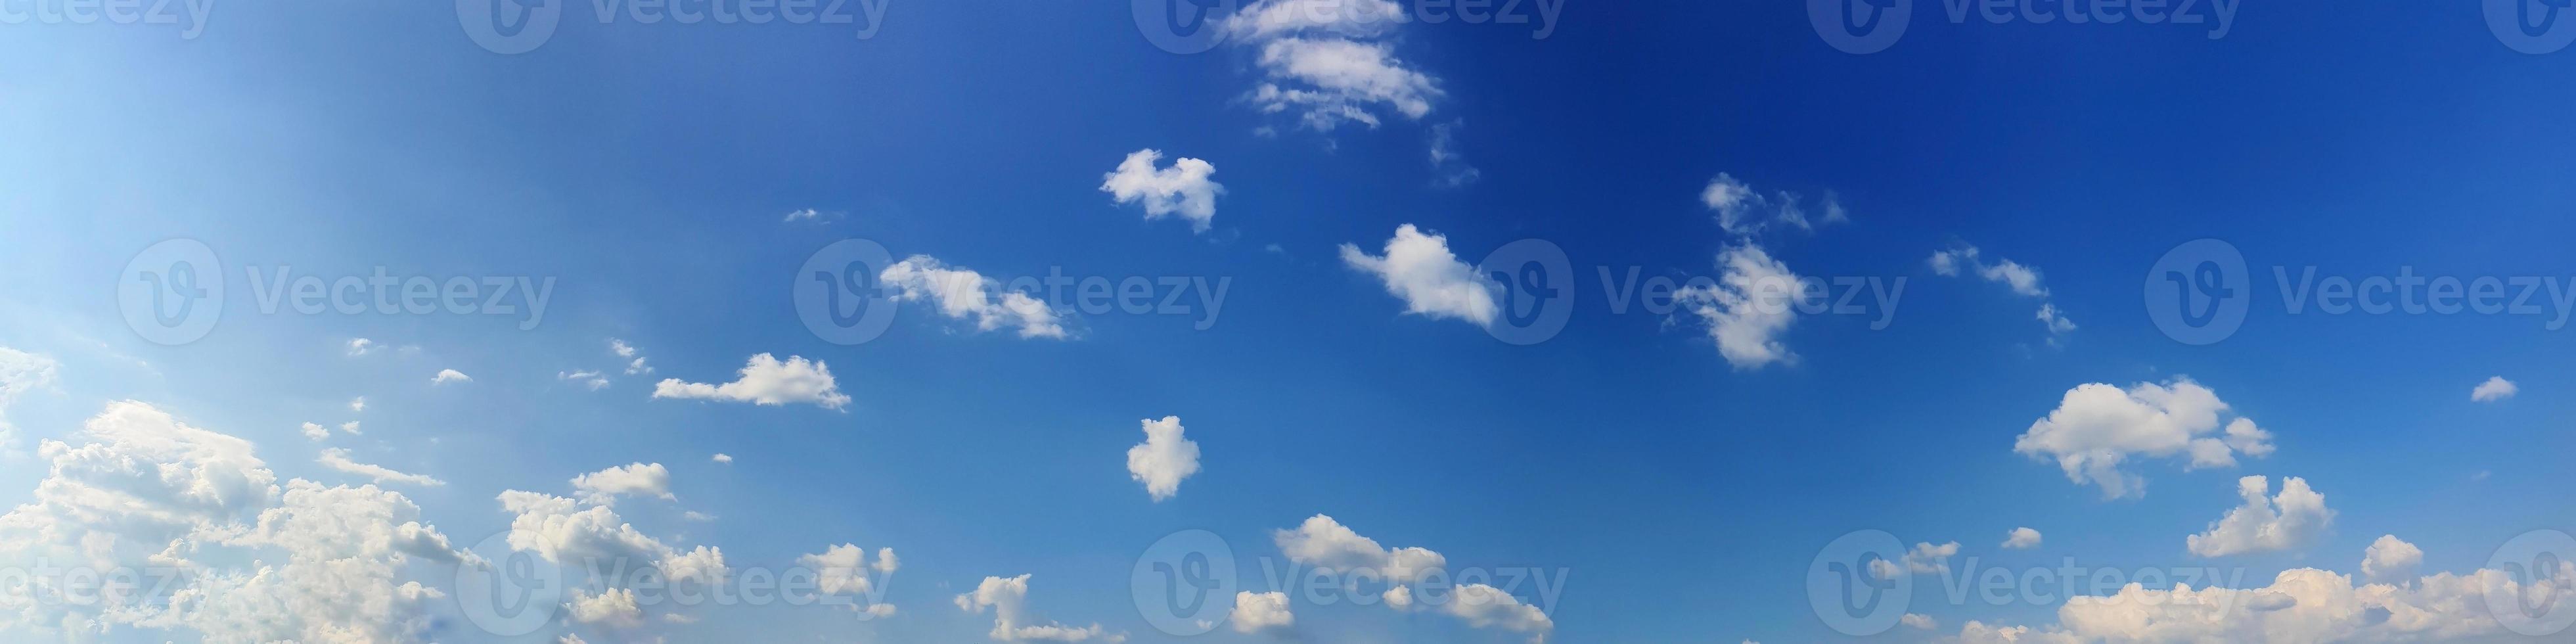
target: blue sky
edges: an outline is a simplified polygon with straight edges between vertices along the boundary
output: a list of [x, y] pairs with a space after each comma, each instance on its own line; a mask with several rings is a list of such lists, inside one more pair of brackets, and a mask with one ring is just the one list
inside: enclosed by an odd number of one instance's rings
[[[1866, 640], [1984, 640], [1969, 622], [2085, 641], [2526, 641], [2433, 575], [2475, 577], [2532, 531], [2570, 530], [2565, 350], [2571, 198], [2570, 52], [2516, 52], [2473, 6], [2244, 7], [2221, 39], [2197, 25], [1948, 22], [1942, 2], [1920, 2], [1902, 39], [1877, 54], [1836, 50], [1795, 3], [1565, 4], [1552, 24], [1259, 22], [1252, 8], [1225, 16], [1238, 35], [1204, 54], [1159, 49], [1123, 3], [889, 2], [881, 24], [604, 24], [579, 2], [532, 52], [479, 48], [448, 4], [216, 3], [193, 38], [182, 25], [7, 23], [0, 44], [0, 330], [11, 454], [0, 458], [0, 555], [19, 568], [109, 541], [102, 563], [140, 563], [170, 538], [204, 544], [204, 569], [245, 572], [303, 555], [293, 545], [219, 538], [291, 498], [153, 498], [58, 451], [93, 444], [142, 463], [169, 453], [117, 427], [120, 400], [256, 446], [256, 466], [181, 453], [194, 476], [239, 470], [396, 493], [448, 546], [364, 555], [440, 594], [379, 613], [227, 616], [198, 605], [142, 625], [56, 604], [0, 618], [11, 637], [71, 639], [66, 614], [119, 641], [327, 638], [334, 618], [368, 625], [368, 638], [452, 641], [966, 640], [1455, 642], [1830, 641], [1853, 637], [1808, 604], [1811, 570], [1846, 533], [1882, 530], [1904, 546], [1960, 544], [1943, 568], [2223, 569], [2256, 590], [2299, 568], [2352, 577], [2383, 534], [2421, 551], [2383, 599], [2307, 596], [2286, 612], [2242, 610], [2190, 631], [2091, 627], [2061, 601], [1950, 601], [1935, 571], [1900, 574], [1928, 628], [1878, 628]], [[524, 634], [495, 634], [466, 613], [457, 569], [535, 549], [500, 495], [546, 494], [679, 553], [717, 547], [730, 571], [786, 570], [841, 543], [900, 553], [900, 568], [866, 583], [883, 617], [836, 606], [648, 604], [632, 622], [561, 615]], [[841, 239], [872, 240], [923, 276], [1177, 278], [1227, 283], [1221, 308], [1141, 315], [1042, 300], [1043, 322], [1001, 307], [1007, 288], [945, 292], [878, 276], [899, 304], [881, 336], [836, 345], [799, 321], [801, 266]], [[1382, 547], [1436, 550], [1449, 571], [1541, 571], [1562, 589], [1505, 588], [1519, 606], [1415, 607], [1316, 602], [1265, 577], [1266, 568], [1371, 558], [1348, 541], [1291, 534], [1319, 514]], [[1287, 592], [1292, 625], [1181, 635], [1157, 628], [1129, 575], [1158, 540], [1189, 529], [1211, 532], [1232, 550], [1236, 591]], [[333, 278], [388, 275], [553, 280], [544, 308], [507, 314], [263, 313], [250, 271]], [[2546, 279], [2531, 313], [2296, 313], [2273, 269], [2353, 280], [2400, 275]], [[1757, 279], [1727, 258], [1819, 279], [1904, 287], [1861, 314], [1732, 310], [1725, 287], [1692, 291], [1679, 311], [1615, 310], [1601, 274]], [[213, 251], [227, 292], [211, 332], [171, 346], [128, 324], [122, 277], [154, 244], [183, 237]], [[2242, 252], [2246, 319], [2219, 343], [2186, 345], [2156, 324], [2145, 287], [2170, 250], [2207, 237]], [[1525, 347], [1489, 334], [1516, 291], [1467, 268], [1525, 238], [1562, 251], [1570, 319]], [[2332, 516], [2281, 507], [2272, 536], [2207, 555], [2251, 475], [2302, 479]], [[2144, 486], [2116, 498], [2018, 441], [2064, 405], [2063, 439], [2115, 452]], [[1125, 469], [1144, 420], [1178, 416], [1196, 453], [1167, 499]], [[84, 484], [203, 513], [152, 532], [63, 510]], [[2229, 409], [2204, 428], [2137, 394], [2190, 382]], [[711, 394], [761, 354], [826, 364], [829, 396], [796, 366]], [[594, 503], [570, 479], [631, 463], [658, 471]], [[957, 597], [1025, 573], [1026, 601], [966, 611]], [[1102, 186], [1138, 150], [1161, 152], [1133, 197]], [[2469, 606], [2410, 632], [2385, 619], [2445, 596]], [[2363, 616], [2299, 632], [2265, 620], [2341, 607]], [[1388, 248], [1409, 224], [1457, 259]], [[2234, 465], [2202, 464], [2167, 439], [2205, 439]], [[2063, 398], [2092, 382], [2114, 387], [2110, 412]], [[1195, 227], [1187, 198], [1214, 182], [1204, 232]], [[2240, 417], [2269, 435], [2230, 443], [2220, 424]], [[329, 466], [328, 454], [440, 483]], [[2471, 389], [2500, 376], [2518, 393], [2473, 401]], [[1311, 101], [1263, 98], [1262, 85], [1311, 90]], [[2032, 316], [2043, 303], [2075, 324], [2053, 331]], [[2045, 535], [2035, 548], [2001, 545], [2020, 526]]]

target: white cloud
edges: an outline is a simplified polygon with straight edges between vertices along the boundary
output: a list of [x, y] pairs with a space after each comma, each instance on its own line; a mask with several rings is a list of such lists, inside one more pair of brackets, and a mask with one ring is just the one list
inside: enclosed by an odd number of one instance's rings
[[378, 465], [356, 462], [350, 459], [345, 448], [327, 448], [322, 451], [317, 461], [321, 465], [340, 472], [367, 477], [378, 483], [398, 483], [433, 487], [445, 485], [443, 481], [429, 476], [405, 473]]
[[576, 476], [570, 482], [585, 502], [598, 505], [611, 505], [617, 496], [656, 497], [666, 500], [676, 500], [675, 496], [669, 491], [670, 478], [667, 468], [659, 463], [640, 463], [618, 466]]
[[[1939, 574], [1948, 572], [1948, 559], [1957, 555], [1961, 548], [1958, 542], [1954, 541], [1939, 545], [1935, 545], [1928, 542], [1918, 543], [1914, 548], [1904, 555], [1902, 563], [1908, 572], [1915, 574]], [[1881, 570], [1880, 578], [1892, 579], [1898, 577], [1887, 570]], [[1885, 563], [1885, 560], [1874, 560], [1872, 564]]]
[[809, 361], [795, 355], [783, 362], [766, 353], [751, 356], [734, 381], [721, 384], [690, 383], [675, 378], [662, 380], [655, 388], [652, 398], [697, 399], [755, 403], [759, 405], [812, 404], [829, 409], [839, 409], [851, 401], [850, 397], [841, 393], [826, 364], [821, 361]]
[[2003, 258], [1991, 264], [1984, 262], [1978, 247], [1963, 244], [1933, 253], [1928, 262], [1935, 274], [1946, 276], [1970, 274], [1987, 281], [2002, 284], [2017, 295], [2039, 298], [2043, 301], [2035, 316], [2050, 334], [2052, 346], [2058, 342], [2058, 337], [2076, 330], [2077, 326], [2063, 311], [2049, 302], [2050, 292], [2043, 284], [2043, 277], [2038, 269]]
[[2187, 538], [2187, 549], [2196, 556], [2214, 557], [2302, 548], [2314, 542], [2331, 525], [2336, 512], [2326, 507], [2324, 496], [2312, 490], [2303, 478], [2285, 476], [2280, 494], [2267, 499], [2269, 484], [2265, 476], [2246, 476], [2239, 480], [2239, 491], [2245, 504], [2230, 511], [2205, 532]]
[[1934, 630], [1938, 628], [1938, 621], [1926, 615], [1911, 613], [1907, 613], [1900, 616], [1899, 621], [1902, 625], [1920, 630]]
[[1294, 620], [1287, 594], [1283, 592], [1256, 593], [1245, 591], [1238, 592], [1228, 620], [1235, 631], [1245, 634], [1267, 633], [1272, 634], [1285, 634], [1293, 628]]
[[1412, 582], [1434, 570], [1446, 568], [1445, 557], [1431, 550], [1413, 547], [1390, 549], [1340, 524], [1330, 516], [1318, 514], [1305, 520], [1295, 530], [1275, 530], [1273, 536], [1276, 544], [1292, 561], [1335, 572], [1367, 571], [1378, 574], [1391, 581]]
[[1051, 621], [1043, 621], [1030, 610], [1027, 603], [1030, 575], [1024, 574], [1012, 578], [986, 577], [974, 591], [958, 595], [954, 601], [961, 610], [979, 615], [990, 609], [996, 616], [995, 625], [987, 636], [998, 641], [1050, 641], [1077, 642], [1099, 639], [1117, 643], [1125, 639], [1123, 635], [1110, 635], [1097, 623], [1082, 627], [1074, 627]]
[[1533, 643], [1542, 643], [1553, 628], [1552, 620], [1539, 608], [1521, 603], [1512, 595], [1489, 585], [1470, 583], [1454, 588], [1448, 602], [1440, 607], [1441, 611], [1465, 621], [1469, 626], [1477, 628], [1498, 628], [1521, 633], [1534, 633]]
[[589, 505], [575, 499], [519, 490], [506, 490], [497, 497], [505, 511], [514, 514], [505, 542], [515, 551], [531, 552], [555, 564], [578, 567], [599, 566], [602, 570], [623, 566], [652, 565], [668, 580], [713, 584], [722, 581], [728, 573], [721, 550], [704, 546], [683, 552], [637, 530], [606, 505]]
[[724, 464], [730, 464], [735, 460], [732, 456], [722, 453], [717, 453], [710, 458], [714, 462]]
[[973, 319], [978, 329], [984, 331], [1016, 327], [1021, 338], [1067, 338], [1067, 332], [1062, 323], [1063, 314], [1045, 302], [1020, 291], [1006, 290], [1000, 282], [965, 268], [947, 268], [940, 260], [924, 255], [915, 255], [888, 267], [880, 273], [879, 280], [896, 291], [892, 297], [895, 301], [930, 301], [944, 316], [954, 319]]
[[609, 588], [595, 595], [577, 587], [570, 590], [566, 605], [572, 621], [583, 623], [601, 624], [624, 628], [634, 628], [642, 623], [642, 612], [633, 589]]
[[2120, 467], [2132, 457], [2162, 458], [2190, 454], [2190, 468], [2236, 466], [2236, 453], [2260, 458], [2272, 454], [2271, 434], [2244, 417], [2234, 417], [2221, 429], [2220, 420], [2231, 408], [2212, 391], [2186, 378], [2176, 378], [2168, 384], [2140, 383], [2125, 391], [2108, 384], [2088, 383], [2067, 391], [2057, 408], [2035, 423], [2016, 440], [2015, 452], [2057, 463], [2073, 483], [2100, 485], [2107, 498], [2143, 495], [2145, 479]]
[[1447, 246], [1445, 237], [1436, 233], [1425, 234], [1410, 224], [1402, 224], [1385, 244], [1383, 256], [1371, 256], [1353, 244], [1340, 245], [1340, 257], [1347, 266], [1380, 278], [1389, 293], [1406, 302], [1408, 312], [1436, 319], [1447, 318], [1461, 319], [1481, 326], [1489, 324], [1497, 312], [1501, 286], [1478, 273], [1475, 267], [1459, 260]]
[[1159, 150], [1145, 149], [1127, 155], [1114, 171], [1106, 174], [1098, 190], [1111, 193], [1115, 201], [1122, 204], [1142, 203], [1149, 221], [1174, 213], [1188, 221], [1195, 232], [1207, 232], [1216, 213], [1215, 199], [1224, 192], [1223, 186], [1209, 179], [1216, 170], [1208, 161], [1192, 158], [1178, 158], [1170, 168], [1156, 169], [1156, 163], [1163, 156]]
[[1720, 172], [1704, 187], [1700, 196], [1701, 204], [1714, 213], [1720, 228], [1730, 234], [1747, 237], [1758, 235], [1774, 225], [1793, 227], [1803, 231], [1811, 231], [1819, 224], [1848, 223], [1848, 213], [1836, 194], [1829, 191], [1824, 194], [1822, 222], [1810, 219], [1803, 204], [1804, 196], [1794, 192], [1782, 191], [1765, 194], [1727, 173]]
[[1381, 111], [1392, 111], [1414, 121], [1426, 116], [1443, 95], [1436, 79], [1407, 65], [1394, 54], [1392, 39], [1405, 17], [1401, 6], [1386, 0], [1261, 0], [1233, 14], [1224, 25], [1238, 43], [1258, 49], [1258, 64], [1265, 77], [1246, 98], [1265, 114], [1294, 114], [1302, 127], [1327, 132], [1344, 123], [1355, 122], [1373, 128], [1382, 122]]
[[0, 455], [16, 452], [15, 430], [5, 415], [6, 410], [29, 391], [54, 387], [60, 363], [49, 357], [0, 346]]
[[440, 385], [455, 382], [471, 382], [471, 377], [453, 369], [442, 369], [432, 379], [432, 385]]
[[359, 412], [363, 412], [367, 405], [366, 398], [363, 396], [352, 398], [348, 405], [350, 410], [354, 413]]
[[638, 350], [621, 339], [609, 338], [610, 349], [613, 354], [622, 359], [630, 359], [624, 371], [629, 375], [650, 375], [656, 370], [647, 364], [647, 357], [640, 355]]
[[1439, 174], [1440, 184], [1446, 187], [1458, 187], [1473, 183], [1481, 178], [1481, 171], [1465, 162], [1463, 155], [1456, 151], [1456, 130], [1463, 128], [1464, 120], [1453, 120], [1446, 123], [1435, 124], [1430, 129], [1428, 148], [1431, 167]]
[[347, 356], [356, 357], [368, 355], [382, 347], [367, 338], [354, 338], [345, 343]]
[[2006, 549], [2024, 550], [2036, 548], [2042, 544], [2043, 536], [2039, 531], [2026, 527], [2019, 527], [2009, 532], [2007, 538], [1999, 547]]
[[828, 547], [823, 553], [805, 554], [797, 559], [800, 565], [813, 571], [816, 576], [817, 592], [826, 595], [850, 596], [860, 601], [851, 608], [876, 616], [891, 615], [894, 607], [879, 602], [877, 586], [868, 573], [872, 570], [880, 575], [889, 575], [899, 568], [899, 561], [891, 548], [881, 548], [873, 564], [867, 561], [867, 552], [862, 548], [847, 543]]
[[1133, 479], [1145, 484], [1150, 496], [1157, 502], [1173, 497], [1182, 481], [1198, 472], [1200, 451], [1198, 444], [1183, 437], [1184, 429], [1177, 416], [1168, 416], [1160, 420], [1147, 419], [1141, 422], [1146, 441], [1134, 446], [1127, 453], [1127, 467]]
[[2383, 535], [2366, 548], [2360, 569], [2365, 578], [2378, 583], [2403, 583], [2402, 580], [2413, 577], [2422, 562], [2424, 553], [2421, 549], [2392, 535]]
[[[2266, 587], [2238, 589], [2178, 587], [2154, 591], [2132, 582], [2108, 597], [2072, 597], [2058, 609], [2059, 624], [2050, 628], [1998, 627], [1971, 621], [1957, 639], [1969, 644], [2114, 642], [2148, 644], [2194, 644], [2204, 642], [2381, 642], [2504, 641], [2512, 637], [2487, 610], [2487, 596], [2522, 596], [2524, 580], [2501, 570], [2480, 570], [2464, 575], [2440, 573], [2403, 584], [2381, 583], [2357, 585], [2352, 577], [2318, 569], [2304, 568], [2281, 571]], [[2543, 573], [2557, 592], [2576, 584], [2576, 562], [2561, 562], [2557, 571]]]
[[327, 439], [330, 433], [328, 428], [319, 424], [310, 422], [304, 422], [300, 428], [301, 432], [309, 439], [315, 441], [321, 441]]
[[182, 569], [189, 572], [170, 585], [150, 585], [133, 593], [95, 596], [99, 601], [19, 604], [0, 612], [0, 628], [78, 639], [116, 627], [196, 632], [179, 638], [212, 641], [420, 641], [431, 627], [423, 603], [442, 594], [415, 581], [399, 580], [414, 560], [455, 564], [467, 560], [438, 531], [419, 522], [420, 509], [402, 495], [370, 486], [333, 488], [297, 478], [280, 485], [246, 440], [190, 426], [146, 403], [113, 402], [68, 442], [46, 441], [40, 451], [51, 467], [28, 502], [0, 516], [0, 567], [72, 562], [98, 569]]
[[812, 208], [806, 208], [792, 211], [786, 214], [781, 222], [814, 221], [820, 221], [828, 214]]
[[1752, 370], [1775, 363], [1793, 363], [1797, 357], [1779, 338], [1794, 322], [1800, 280], [1786, 265], [1770, 257], [1762, 248], [1748, 243], [1727, 248], [1716, 257], [1721, 276], [1713, 285], [1685, 287], [1676, 293], [1676, 301], [1699, 318], [1724, 358], [1737, 370]]
[[574, 371], [570, 372], [559, 372], [558, 376], [559, 380], [570, 382], [580, 385], [592, 391], [596, 391], [609, 386], [610, 382], [605, 375], [597, 371]]
[[2472, 402], [2492, 402], [2512, 397], [2518, 393], [2518, 385], [2499, 376], [2490, 378], [2474, 388], [2471, 395]]

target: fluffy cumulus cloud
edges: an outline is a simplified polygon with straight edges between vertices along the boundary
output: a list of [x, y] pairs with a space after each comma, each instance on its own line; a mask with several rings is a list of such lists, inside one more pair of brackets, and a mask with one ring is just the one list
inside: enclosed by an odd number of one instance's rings
[[2422, 562], [2424, 553], [2421, 549], [2392, 535], [2383, 535], [2366, 548], [2360, 567], [2363, 577], [2377, 583], [2396, 583], [2413, 576]]
[[608, 588], [595, 594], [581, 588], [575, 588], [569, 591], [566, 603], [567, 614], [575, 623], [600, 624], [623, 628], [633, 628], [642, 624], [643, 612], [633, 590], [624, 588]]
[[[49, 467], [29, 502], [0, 516], [0, 564], [30, 570], [42, 563], [99, 570], [169, 571], [176, 576], [120, 593], [68, 577], [44, 580], [36, 592], [0, 599], [0, 626], [63, 639], [97, 639], [120, 627], [194, 633], [180, 638], [218, 641], [403, 642], [424, 640], [431, 624], [423, 606], [441, 593], [402, 576], [418, 562], [466, 565], [470, 558], [450, 547], [447, 537], [420, 521], [420, 509], [403, 495], [371, 486], [331, 487], [298, 478], [280, 483], [246, 440], [191, 426], [147, 403], [114, 402], [66, 441], [46, 441], [39, 450]], [[64, 601], [73, 593], [92, 596], [95, 601]]]
[[971, 592], [958, 595], [954, 600], [959, 609], [979, 615], [989, 611], [995, 615], [995, 624], [987, 636], [995, 640], [1007, 642], [1041, 641], [1081, 642], [1095, 640], [1124, 642], [1124, 634], [1110, 634], [1099, 624], [1075, 627], [1037, 617], [1028, 606], [1029, 581], [1032, 575], [1023, 574], [1012, 578], [987, 577]]
[[693, 383], [674, 378], [660, 381], [653, 394], [653, 398], [696, 399], [754, 403], [760, 405], [810, 404], [829, 409], [840, 409], [850, 401], [850, 397], [841, 393], [826, 364], [793, 356], [783, 362], [766, 353], [753, 355], [734, 381], [720, 384]]
[[1838, 195], [1827, 191], [1820, 202], [1821, 212], [1810, 214], [1803, 195], [1787, 191], [1764, 193], [1728, 173], [1719, 173], [1701, 190], [1700, 201], [1715, 217], [1721, 229], [1730, 234], [1748, 237], [1759, 234], [1776, 226], [1810, 232], [1821, 224], [1848, 223], [1849, 216]]
[[1142, 204], [1148, 221], [1175, 214], [1188, 221], [1195, 232], [1207, 232], [1216, 213], [1216, 198], [1224, 192], [1224, 187], [1210, 178], [1216, 170], [1210, 162], [1193, 158], [1178, 158], [1170, 167], [1157, 169], [1156, 165], [1163, 155], [1159, 150], [1147, 149], [1128, 154], [1114, 171], [1106, 174], [1099, 190], [1110, 193], [1119, 204]]
[[[718, 585], [730, 575], [722, 550], [702, 545], [686, 551], [643, 533], [621, 518], [597, 493], [587, 493], [579, 499], [521, 490], [505, 490], [497, 496], [503, 510], [513, 516], [504, 540], [511, 551], [532, 553], [548, 562], [574, 570], [627, 570], [649, 566], [673, 584]], [[599, 580], [615, 584], [632, 578]]]
[[849, 597], [855, 601], [850, 608], [871, 617], [891, 616], [895, 610], [892, 605], [879, 602], [878, 586], [871, 573], [879, 577], [890, 575], [901, 566], [893, 548], [880, 548], [873, 562], [868, 560], [868, 551], [853, 544], [846, 543], [826, 548], [825, 552], [801, 555], [798, 560], [800, 565], [814, 571], [817, 591], [824, 595]]
[[1182, 481], [1198, 472], [1200, 451], [1197, 443], [1184, 438], [1184, 429], [1176, 415], [1158, 420], [1148, 419], [1141, 421], [1146, 438], [1145, 442], [1133, 446], [1127, 453], [1127, 467], [1133, 479], [1144, 484], [1150, 496], [1157, 502], [1173, 497]]
[[2153, 644], [2192, 644], [2208, 642], [2275, 642], [2282, 643], [2515, 641], [2486, 607], [2489, 594], [2520, 597], [2526, 583], [2547, 583], [2558, 593], [2576, 583], [2576, 562], [2565, 562], [2536, 581], [2498, 570], [2480, 570], [2464, 575], [2441, 573], [2397, 583], [2357, 584], [2353, 577], [2319, 569], [2303, 568], [2280, 572], [2267, 587], [2241, 589], [2176, 587], [2168, 590], [2149, 589], [2133, 582], [2110, 596], [2072, 598], [2059, 607], [2057, 625], [2042, 628], [1990, 625], [1973, 621], [1966, 623], [1956, 641], [1972, 644], [2029, 643], [2069, 644], [2097, 642]]
[[2312, 544], [2332, 523], [2336, 513], [2327, 507], [2324, 495], [2311, 489], [2303, 478], [2288, 477], [2283, 480], [2280, 493], [2268, 497], [2270, 484], [2265, 476], [2245, 476], [2238, 482], [2243, 505], [2231, 510], [2205, 532], [2187, 537], [2187, 549], [2197, 556], [2208, 557], [2297, 549]]
[[2237, 454], [2261, 458], [2274, 452], [2270, 434], [2245, 417], [2231, 417], [2231, 407], [2213, 391], [2184, 377], [2163, 384], [2140, 383], [2124, 391], [2110, 384], [2084, 384], [2066, 392], [2057, 408], [2031, 425], [2016, 441], [2015, 452], [2058, 464], [2072, 482], [2100, 486], [2107, 498], [2141, 496], [2144, 492], [2144, 478], [2122, 467], [2131, 459], [2189, 456], [2189, 468], [2234, 467]]
[[1932, 271], [1941, 276], [1971, 276], [2003, 285], [2017, 295], [2040, 299], [2041, 303], [2035, 317], [2050, 334], [2053, 345], [2060, 337], [2075, 330], [2078, 326], [2050, 301], [2050, 293], [2043, 283], [2043, 277], [2038, 269], [2007, 259], [1998, 259], [1989, 264], [1976, 246], [1961, 244], [1948, 249], [1935, 251], [1928, 261]]
[[1347, 266], [1378, 278], [1389, 293], [1405, 302], [1407, 312], [1435, 319], [1455, 318], [1483, 326], [1491, 323], [1499, 309], [1501, 285], [1480, 274], [1474, 266], [1459, 260], [1447, 245], [1445, 236], [1421, 231], [1411, 224], [1403, 224], [1384, 245], [1383, 255], [1371, 255], [1355, 245], [1346, 243], [1339, 247], [1340, 257]]
[[1760, 247], [1748, 243], [1729, 247], [1716, 256], [1720, 275], [1714, 283], [1684, 287], [1676, 293], [1676, 302], [1697, 317], [1725, 360], [1737, 370], [1757, 369], [1775, 363], [1795, 362], [1796, 356], [1780, 338], [1796, 319], [1799, 277]]
[[2494, 402], [2509, 398], [2517, 394], [2519, 389], [2517, 384], [2504, 378], [2497, 376], [2489, 379], [2474, 387], [2471, 393], [2471, 400], [2475, 402]]
[[348, 450], [340, 448], [326, 448], [320, 454], [316, 462], [326, 467], [339, 472], [365, 477], [377, 483], [395, 483], [428, 487], [444, 486], [444, 482], [434, 477], [397, 471], [380, 465], [356, 462], [350, 458]]
[[659, 463], [640, 463], [618, 466], [576, 476], [569, 482], [586, 502], [601, 505], [611, 505], [617, 496], [642, 497], [655, 497], [671, 501], [676, 498], [669, 490], [670, 476], [666, 467]]
[[1237, 593], [1234, 606], [1229, 615], [1229, 622], [1235, 631], [1246, 634], [1286, 634], [1293, 628], [1294, 618], [1290, 608], [1288, 595], [1283, 592], [1256, 593], [1245, 591]]
[[1541, 610], [1501, 590], [1482, 584], [1460, 584], [1439, 595], [1414, 589], [1412, 585], [1448, 567], [1444, 555], [1419, 547], [1389, 548], [1342, 525], [1328, 515], [1314, 515], [1295, 528], [1273, 531], [1274, 544], [1292, 561], [1324, 571], [1388, 582], [1388, 587], [1378, 598], [1391, 609], [1406, 611], [1427, 608], [1462, 620], [1474, 628], [1495, 628], [1533, 635], [1533, 641], [1543, 641], [1553, 629], [1552, 620]]
[[2043, 537], [2039, 531], [2026, 527], [2021, 527], [2008, 532], [2007, 539], [1999, 545], [2004, 549], [2031, 549], [2039, 547], [2042, 543]]
[[1433, 570], [1446, 568], [1446, 559], [1435, 551], [1414, 547], [1391, 549], [1340, 524], [1330, 516], [1320, 514], [1306, 519], [1296, 529], [1274, 530], [1274, 542], [1292, 561], [1332, 572], [1368, 571], [1379, 574], [1392, 581], [1407, 582], [1417, 581]]
[[1907, 574], [1941, 574], [1949, 571], [1948, 560], [1957, 555], [1961, 548], [1957, 541], [1937, 545], [1926, 542], [1919, 543], [1903, 556], [1901, 564], [1884, 559], [1872, 559], [1871, 570], [1880, 579], [1897, 579]]
[[973, 321], [978, 330], [1016, 329], [1020, 337], [1063, 339], [1069, 336], [1063, 324], [1064, 314], [1045, 302], [1020, 291], [1007, 289], [998, 281], [966, 268], [950, 268], [937, 259], [924, 255], [914, 255], [882, 270], [878, 280], [893, 291], [892, 298], [897, 301], [929, 302], [946, 318]]
[[1293, 116], [1302, 128], [1328, 132], [1345, 123], [1358, 123], [1373, 129], [1382, 123], [1382, 114], [1393, 113], [1415, 121], [1429, 114], [1443, 94], [1436, 79], [1396, 57], [1393, 38], [1408, 17], [1401, 6], [1388, 0], [1256, 0], [1227, 19], [1224, 26], [1235, 43], [1255, 49], [1263, 79], [1245, 98], [1264, 113]]

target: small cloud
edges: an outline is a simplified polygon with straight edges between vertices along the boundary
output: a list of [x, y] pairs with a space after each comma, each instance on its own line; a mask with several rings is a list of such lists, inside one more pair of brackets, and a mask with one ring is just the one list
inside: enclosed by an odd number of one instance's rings
[[432, 378], [432, 385], [441, 385], [453, 382], [471, 382], [472, 378], [458, 371], [451, 369], [443, 369]]
[[365, 356], [383, 347], [366, 338], [353, 338], [347, 342], [346, 347], [347, 355], [353, 357]]
[[349, 403], [349, 409], [353, 412], [363, 412], [367, 404], [365, 396], [360, 396], [352, 399]]
[[1159, 150], [1146, 149], [1130, 153], [1112, 172], [1106, 173], [1099, 190], [1112, 194], [1115, 202], [1121, 204], [1141, 203], [1148, 221], [1175, 214], [1190, 222], [1194, 232], [1206, 232], [1216, 212], [1216, 199], [1225, 192], [1224, 187], [1210, 178], [1216, 170], [1210, 162], [1193, 158], [1179, 158], [1168, 168], [1156, 169], [1156, 163], [1163, 156]]
[[711, 460], [716, 463], [725, 464], [731, 464], [735, 459], [729, 455], [722, 453], [717, 453], [712, 456]]
[[433, 487], [445, 485], [443, 481], [427, 476], [400, 472], [378, 465], [355, 462], [348, 457], [348, 451], [340, 448], [330, 448], [323, 450], [317, 462], [331, 469], [354, 475], [367, 477], [378, 483], [399, 483]]
[[2008, 538], [1999, 546], [2004, 549], [2026, 550], [2038, 547], [2042, 542], [2042, 536], [2040, 532], [2027, 527], [2021, 527], [2013, 530], [2008, 534]]
[[751, 357], [733, 382], [718, 384], [686, 382], [676, 378], [666, 379], [658, 383], [652, 397], [658, 399], [696, 399], [754, 403], [760, 405], [782, 405], [792, 403], [805, 403], [836, 410], [850, 402], [850, 397], [842, 393], [825, 363], [793, 356], [782, 362], [766, 352]]
[[2493, 402], [2512, 397], [2518, 393], [2519, 389], [2517, 384], [2498, 376], [2492, 377], [2474, 388], [2471, 395], [2472, 402]]
[[801, 222], [821, 222], [834, 220], [838, 218], [838, 213], [825, 212], [810, 208], [806, 208], [788, 212], [782, 221], [788, 223]]
[[559, 380], [570, 382], [583, 386], [592, 391], [596, 391], [609, 386], [610, 382], [604, 375], [597, 371], [586, 371], [559, 372], [558, 376]]

